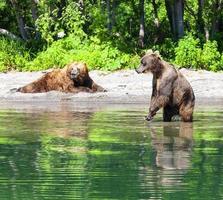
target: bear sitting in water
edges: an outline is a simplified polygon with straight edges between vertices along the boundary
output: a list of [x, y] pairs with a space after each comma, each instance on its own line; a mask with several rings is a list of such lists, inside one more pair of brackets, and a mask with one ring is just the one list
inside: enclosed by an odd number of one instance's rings
[[18, 89], [17, 91], [24, 93], [41, 93], [50, 91], [54, 90], [68, 93], [68, 92], [72, 93], [85, 92], [105, 92], [106, 90], [100, 86], [95, 83], [94, 82], [89, 76], [87, 67], [85, 63], [81, 63], [75, 62], [66, 66], [65, 68], [61, 69], [55, 69], [52, 71], [47, 73], [41, 77], [37, 80], [25, 86]]
[[195, 102], [195, 98], [193, 90], [189, 83], [181, 73], [177, 70], [170, 64], [162, 60], [158, 54], [153, 52], [149, 52], [144, 56], [143, 56], [141, 60], [141, 64], [136, 71], [138, 73], [144, 73], [149, 71], [153, 74], [152, 93], [151, 101], [148, 115], [145, 119], [149, 121], [155, 116], [157, 111], [161, 108], [164, 107], [163, 118], [164, 121], [170, 121], [174, 115], [180, 115], [182, 121], [191, 122], [193, 118], [193, 113]]

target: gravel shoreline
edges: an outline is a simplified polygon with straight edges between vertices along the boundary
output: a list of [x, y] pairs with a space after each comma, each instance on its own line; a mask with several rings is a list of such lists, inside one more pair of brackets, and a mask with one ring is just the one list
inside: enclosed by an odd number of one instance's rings
[[[45, 93], [31, 94], [25, 94], [13, 91], [11, 89], [23, 86], [33, 81], [42, 76], [44, 72], [18, 72], [0, 73], [0, 78], [1, 82], [0, 87], [0, 102], [1, 104], [13, 102], [23, 102], [42, 103], [44, 104], [61, 101], [70, 102], [74, 103], [75, 102], [86, 104], [104, 103], [109, 104], [123, 104], [144, 103], [148, 103], [152, 92], [152, 74], [138, 74], [133, 70], [122, 70], [110, 73], [99, 71], [91, 71], [90, 75], [95, 82], [108, 90], [108, 92], [102, 93], [96, 93], [92, 94], [88, 93], [68, 94], [55, 91]], [[195, 94], [197, 104], [201, 103], [205, 104], [205, 102], [215, 101], [219, 103], [223, 102], [223, 73], [217, 73], [205, 71], [196, 71], [185, 69], [180, 70], [191, 84]]]

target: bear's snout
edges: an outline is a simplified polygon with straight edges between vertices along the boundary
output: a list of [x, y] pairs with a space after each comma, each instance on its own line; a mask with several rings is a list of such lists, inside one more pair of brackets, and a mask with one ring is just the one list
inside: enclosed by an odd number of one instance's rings
[[137, 70], [139, 69], [135, 69], [136, 72], [139, 73], [141, 73]]
[[71, 72], [71, 78], [74, 79], [78, 77], [79, 73], [80, 72], [76, 69], [73, 69]]
[[144, 73], [145, 70], [143, 66], [140, 65], [139, 67], [134, 70], [139, 74], [142, 73]]

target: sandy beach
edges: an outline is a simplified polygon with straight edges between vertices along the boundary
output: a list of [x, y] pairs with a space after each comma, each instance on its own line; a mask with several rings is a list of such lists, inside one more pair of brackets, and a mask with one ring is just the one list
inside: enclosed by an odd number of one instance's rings
[[[120, 70], [122, 71], [111, 72], [95, 71], [91, 71], [90, 75], [95, 82], [107, 89], [107, 92], [103, 93], [93, 93], [95, 94], [87, 93], [70, 94], [54, 91], [45, 93], [27, 94], [16, 92], [12, 89], [23, 86], [37, 79], [45, 73], [44, 71], [38, 72], [16, 72], [0, 73], [0, 105], [11, 104], [13, 105], [18, 104], [34, 104], [53, 105], [54, 103], [63, 102], [69, 103], [74, 105], [76, 104], [85, 106], [96, 106], [99, 104], [140, 104], [149, 103], [152, 89], [152, 74], [138, 74], [133, 70]], [[217, 73], [205, 71], [197, 71], [185, 69], [181, 69], [181, 71], [193, 87], [196, 99], [196, 104], [206, 104], [210, 103], [223, 104], [223, 73]]]

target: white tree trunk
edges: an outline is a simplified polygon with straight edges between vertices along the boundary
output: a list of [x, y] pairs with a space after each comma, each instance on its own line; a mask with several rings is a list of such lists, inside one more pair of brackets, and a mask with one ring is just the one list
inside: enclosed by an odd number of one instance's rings
[[142, 49], [144, 46], [145, 30], [145, 17], [144, 4], [144, 0], [140, 0], [139, 11], [140, 9], [140, 21], [139, 36], [139, 45]]

